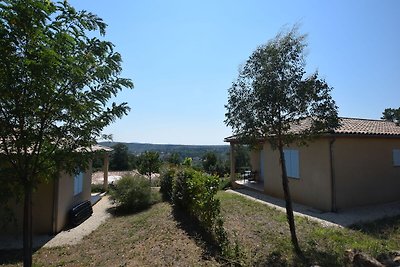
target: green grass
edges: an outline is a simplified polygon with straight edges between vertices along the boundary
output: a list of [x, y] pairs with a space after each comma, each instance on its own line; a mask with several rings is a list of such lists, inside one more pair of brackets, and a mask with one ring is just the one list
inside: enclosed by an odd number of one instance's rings
[[[221, 209], [228, 235], [237, 258], [230, 263], [239, 263], [244, 266], [309, 266], [315, 264], [323, 266], [343, 266], [345, 262], [345, 249], [356, 249], [376, 257], [380, 254], [400, 249], [400, 217], [385, 219], [369, 224], [357, 225], [350, 229], [340, 228], [328, 228], [307, 219], [296, 217], [296, 227], [301, 247], [307, 260], [301, 260], [293, 253], [285, 214], [262, 204], [231, 193], [220, 191], [217, 196], [221, 201]], [[201, 237], [195, 225], [181, 215], [177, 216], [170, 205], [164, 202], [156, 204], [146, 210], [133, 214], [121, 216], [115, 216], [109, 219], [96, 230], [86, 237], [77, 246], [68, 246], [57, 248], [41, 248], [34, 253], [33, 259], [36, 266], [175, 266], [219, 266], [227, 263], [218, 257]], [[21, 266], [20, 257], [22, 251], [0, 252], [0, 262], [8, 266]]]
[[309, 266], [313, 264], [324, 266], [343, 266], [345, 262], [345, 249], [355, 249], [376, 257], [380, 254], [400, 249], [400, 217], [381, 220], [374, 223], [356, 226], [351, 229], [324, 227], [318, 223], [302, 217], [296, 217], [296, 227], [300, 245], [307, 260], [302, 261], [293, 253], [290, 241], [290, 234], [285, 214], [267, 206], [235, 194], [229, 194], [225, 192], [219, 193], [226, 228], [231, 238], [236, 234], [243, 249], [247, 251], [246, 258], [241, 260], [249, 265], [288, 266]]

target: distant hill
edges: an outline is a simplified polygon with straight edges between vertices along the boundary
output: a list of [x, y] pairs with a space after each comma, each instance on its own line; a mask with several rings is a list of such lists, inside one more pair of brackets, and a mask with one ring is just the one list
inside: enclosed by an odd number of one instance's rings
[[179, 154], [182, 159], [186, 157], [196, 158], [200, 158], [208, 152], [213, 152], [223, 159], [227, 159], [229, 156], [229, 145], [184, 145], [162, 144], [134, 143], [114, 142], [100, 142], [100, 144], [111, 147], [118, 143], [122, 143], [126, 145], [130, 153], [138, 155], [146, 151], [155, 151], [159, 152], [161, 157], [164, 157], [170, 154], [175, 153]]

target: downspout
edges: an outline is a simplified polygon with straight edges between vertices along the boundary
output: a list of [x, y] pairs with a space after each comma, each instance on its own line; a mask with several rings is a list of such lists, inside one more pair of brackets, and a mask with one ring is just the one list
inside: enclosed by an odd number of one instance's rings
[[336, 139], [334, 136], [330, 141], [329, 144], [330, 160], [330, 164], [331, 192], [331, 211], [333, 212], [337, 212], [336, 195], [336, 183], [335, 178], [334, 163], [334, 159], [333, 146]]
[[58, 206], [59, 188], [59, 176], [56, 176], [53, 183], [53, 205], [52, 224], [52, 233], [54, 236], [57, 232], [58, 211]]

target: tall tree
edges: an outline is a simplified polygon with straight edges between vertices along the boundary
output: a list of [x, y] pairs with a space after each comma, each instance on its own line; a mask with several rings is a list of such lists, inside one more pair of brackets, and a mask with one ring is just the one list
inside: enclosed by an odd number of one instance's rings
[[400, 107], [396, 109], [392, 108], [386, 108], [382, 114], [381, 120], [382, 119], [394, 122], [398, 124], [400, 123]]
[[[295, 252], [302, 255], [296, 234], [291, 197], [283, 148], [293, 143], [305, 144], [311, 137], [338, 126], [337, 108], [330, 94], [332, 88], [323, 80], [319, 78], [316, 72], [305, 78], [305, 58], [306, 36], [298, 34], [298, 28], [294, 26], [291, 30], [281, 33], [264, 45], [259, 46], [252, 54], [240, 70], [238, 78], [229, 90], [228, 104], [225, 106], [227, 110], [225, 123], [233, 128], [233, 133], [241, 137], [243, 141], [255, 145], [261, 140], [268, 140], [274, 150], [278, 149], [282, 176], [282, 183], [286, 205], [286, 212], [291, 235], [291, 239]], [[307, 119], [309, 127], [293, 131], [293, 127], [299, 124]]]
[[124, 88], [133, 88], [131, 79], [121, 78], [121, 55], [114, 51], [112, 43], [99, 39], [96, 34], [105, 35], [106, 25], [102, 19], [88, 11], [77, 11], [66, 1], [54, 3], [48, 0], [5, 0], [0, 2], [0, 152], [6, 162], [0, 165], [0, 183], [8, 189], [12, 190], [14, 196], [21, 196], [24, 200], [23, 238], [24, 252], [24, 266], [32, 266], [32, 194], [39, 185], [56, 176], [61, 169], [72, 173], [86, 166], [89, 161], [88, 148], [95, 143], [96, 138], [100, 137], [103, 128], [129, 111], [127, 104], [107, 103], [111, 98]]
[[138, 168], [139, 172], [148, 176], [151, 183], [151, 177], [152, 173], [156, 173], [159, 172], [161, 161], [159, 157], [159, 153], [158, 152], [150, 151], [146, 151], [140, 155], [138, 161], [139, 161]]
[[213, 152], [207, 152], [202, 158], [202, 164], [205, 172], [210, 173], [215, 173], [216, 171], [218, 159], [215, 153]]
[[130, 170], [130, 166], [128, 148], [125, 144], [119, 143], [111, 147], [114, 149], [110, 160], [110, 169], [112, 170], [123, 171]]

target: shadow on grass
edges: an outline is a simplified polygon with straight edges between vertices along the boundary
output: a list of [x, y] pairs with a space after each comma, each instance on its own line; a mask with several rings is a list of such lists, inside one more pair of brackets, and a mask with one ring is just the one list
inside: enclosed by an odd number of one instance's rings
[[303, 251], [303, 257], [301, 257], [294, 255], [290, 252], [278, 250], [273, 251], [264, 257], [259, 259], [258, 261], [254, 263], [254, 266], [301, 266], [307, 267], [310, 266], [343, 266], [343, 264], [336, 254], [323, 252], [315, 249], [308, 249]]
[[[15, 264], [22, 263], [23, 261], [23, 249], [13, 249], [11, 250], [0, 250], [0, 265], [10, 264], [14, 265]], [[33, 249], [32, 254], [36, 252], [40, 247]]]
[[400, 216], [397, 216], [393, 217], [389, 217], [374, 221], [374, 222], [365, 223], [357, 224], [350, 226], [350, 229], [356, 230], [371, 236], [382, 239], [388, 239], [397, 231], [399, 225], [400, 225]]
[[174, 207], [172, 211], [174, 218], [177, 222], [178, 227], [183, 230], [192, 238], [193, 238], [198, 246], [203, 248], [203, 253], [202, 258], [207, 259], [211, 257], [215, 258], [219, 253], [219, 247], [214, 241], [212, 237], [200, 224], [197, 220], [189, 216], [184, 212]]
[[303, 266], [315, 266], [313, 265], [320, 266], [343, 266], [343, 263], [339, 256], [333, 252], [331, 252], [321, 251], [315, 248], [311, 248], [304, 250], [305, 262], [304, 260], [305, 265]]
[[116, 206], [108, 208], [106, 211], [115, 217], [120, 217], [127, 216], [143, 212], [150, 209], [152, 205], [153, 204], [150, 204], [145, 206], [133, 208], [128, 209], [121, 206]]

